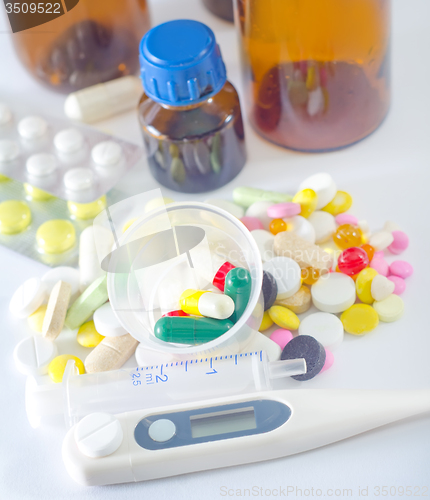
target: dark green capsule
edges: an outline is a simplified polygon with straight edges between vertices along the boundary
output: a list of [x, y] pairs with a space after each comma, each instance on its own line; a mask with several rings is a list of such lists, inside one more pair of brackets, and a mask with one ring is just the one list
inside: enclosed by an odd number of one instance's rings
[[228, 318], [234, 323], [236, 323], [246, 309], [251, 293], [251, 288], [252, 284], [250, 272], [244, 268], [236, 267], [228, 272], [226, 276], [225, 283], [224, 293], [230, 297], [231, 297], [235, 304], [235, 312]]
[[181, 317], [162, 317], [156, 322], [154, 330], [155, 336], [162, 341], [176, 343], [197, 345], [211, 341], [221, 336], [234, 326], [230, 320], [218, 320], [209, 318]]

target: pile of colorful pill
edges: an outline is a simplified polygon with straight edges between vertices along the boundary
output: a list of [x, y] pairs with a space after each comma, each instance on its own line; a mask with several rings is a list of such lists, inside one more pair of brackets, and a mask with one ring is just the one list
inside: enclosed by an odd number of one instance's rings
[[[294, 196], [251, 188], [234, 189], [234, 203], [225, 200], [209, 199], [207, 203], [218, 206], [242, 221], [252, 236], [263, 263], [263, 285], [264, 313], [259, 331], [263, 332], [275, 325], [279, 327], [269, 337], [283, 349], [281, 359], [306, 358], [308, 371], [297, 380], [308, 380], [332, 365], [334, 358], [332, 352], [343, 340], [344, 334], [363, 335], [375, 329], [379, 323], [396, 321], [403, 315], [404, 305], [400, 296], [405, 290], [405, 281], [413, 272], [412, 266], [403, 260], [386, 261], [387, 255], [398, 255], [408, 248], [408, 237], [393, 222], [387, 222], [382, 230], [371, 234], [367, 223], [347, 213], [353, 203], [349, 193], [338, 191], [332, 178], [327, 174], [318, 174], [305, 180]], [[61, 381], [68, 360], [73, 358], [80, 373], [118, 369], [134, 352], [138, 343], [121, 325], [108, 301], [106, 273], [100, 267], [95, 246], [94, 227], [89, 227], [82, 232], [80, 239], [79, 269], [60, 267], [48, 271], [42, 279], [30, 278], [15, 292], [10, 304], [11, 313], [20, 318], [28, 318], [30, 329], [43, 334], [26, 338], [16, 347], [14, 355], [17, 366], [23, 373], [37, 375], [48, 373], [54, 382]], [[246, 310], [251, 292], [252, 280], [249, 270], [223, 260], [213, 278], [211, 290], [186, 289], [177, 299], [178, 307], [162, 316], [155, 324], [154, 335], [161, 341], [179, 344], [196, 345], [212, 341], [230, 330]], [[84, 362], [70, 355], [57, 356], [55, 341], [65, 325], [69, 330], [77, 330], [77, 343], [92, 350]], [[145, 213], [173, 200], [165, 198], [145, 209]], [[312, 305], [319, 311], [308, 315], [301, 320], [299, 316], [309, 310]], [[131, 219], [122, 229], [126, 230], [135, 222]]]
[[[409, 242], [407, 235], [394, 223], [388, 221], [382, 230], [372, 234], [366, 221], [361, 221], [347, 212], [352, 206], [351, 194], [339, 190], [329, 174], [321, 173], [305, 179], [294, 196], [251, 188], [236, 188], [233, 194], [234, 202], [212, 199], [208, 202], [228, 211], [241, 220], [251, 233], [260, 251], [264, 269], [263, 290], [265, 309], [260, 331], [268, 330], [274, 324], [280, 328], [269, 337], [283, 348], [282, 359], [302, 356], [316, 364], [313, 376], [332, 365], [334, 359], [331, 351], [339, 345], [345, 332], [355, 335], [364, 335], [375, 329], [380, 322], [394, 322], [404, 314], [404, 304], [401, 295], [407, 286], [405, 281], [413, 272], [412, 265], [402, 260], [395, 260], [389, 264], [386, 259], [390, 254], [395, 256], [407, 249]], [[320, 311], [307, 316], [301, 321], [299, 315], [309, 310], [312, 304]], [[315, 340], [325, 349], [317, 349], [308, 336]], [[314, 353], [308, 359], [305, 352]]]

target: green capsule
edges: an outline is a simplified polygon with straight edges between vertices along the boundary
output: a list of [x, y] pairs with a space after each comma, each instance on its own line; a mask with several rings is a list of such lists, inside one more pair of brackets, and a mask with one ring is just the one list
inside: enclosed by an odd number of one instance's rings
[[251, 288], [252, 284], [250, 272], [243, 268], [237, 267], [230, 270], [226, 275], [224, 293], [230, 297], [231, 297], [235, 304], [235, 312], [228, 318], [234, 323], [236, 323], [242, 315], [246, 308], [251, 294]]
[[246, 208], [250, 206], [254, 203], [260, 201], [268, 201], [275, 203], [291, 202], [293, 198], [291, 195], [255, 188], [247, 187], [238, 187], [233, 190], [233, 198], [235, 203]]
[[212, 341], [227, 332], [234, 324], [228, 320], [218, 320], [204, 317], [200, 318], [194, 317], [162, 317], [156, 323], [154, 329], [155, 336], [162, 341], [175, 343], [196, 345]]

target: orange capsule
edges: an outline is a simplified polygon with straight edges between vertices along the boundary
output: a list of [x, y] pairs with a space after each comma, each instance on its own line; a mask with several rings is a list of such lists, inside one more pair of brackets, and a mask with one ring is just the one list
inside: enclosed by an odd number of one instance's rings
[[362, 242], [362, 232], [359, 228], [354, 226], [350, 224], [346, 224], [339, 226], [333, 236], [333, 240], [338, 247], [344, 250], [351, 247], [357, 247], [361, 246]]
[[279, 219], [273, 219], [270, 224], [269, 228], [271, 233], [274, 235], [287, 230], [287, 226], [286, 222], [282, 219], [277, 218]]
[[370, 244], [364, 244], [360, 247], [367, 253], [369, 260], [369, 262], [371, 262], [374, 256], [375, 250]]
[[303, 280], [304, 283], [308, 285], [312, 285], [316, 283], [320, 277], [320, 271], [311, 267], [307, 267], [309, 268], [305, 268], [301, 269], [301, 276]]

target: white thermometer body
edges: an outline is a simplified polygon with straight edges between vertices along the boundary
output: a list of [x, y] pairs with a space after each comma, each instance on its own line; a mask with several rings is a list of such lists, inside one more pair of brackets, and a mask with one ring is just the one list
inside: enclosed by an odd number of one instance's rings
[[430, 390], [406, 391], [309, 390], [308, 390], [273, 391], [185, 404], [154, 410], [140, 410], [116, 415], [117, 435], [113, 438], [104, 428], [96, 438], [97, 446], [109, 437], [116, 440], [116, 450], [99, 458], [92, 458], [83, 453], [75, 431], [76, 425], [68, 432], [63, 443], [63, 459], [69, 473], [77, 482], [87, 485], [101, 485], [148, 480], [198, 471], [261, 461], [287, 456], [323, 446], [398, 420], [422, 413], [430, 410]]

